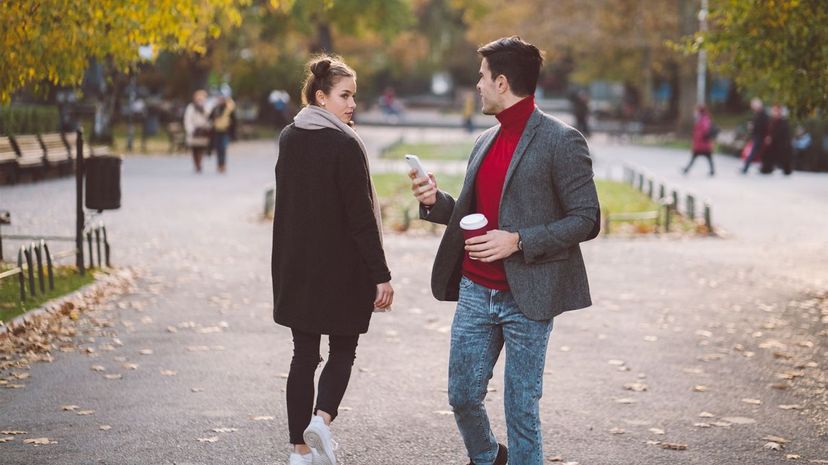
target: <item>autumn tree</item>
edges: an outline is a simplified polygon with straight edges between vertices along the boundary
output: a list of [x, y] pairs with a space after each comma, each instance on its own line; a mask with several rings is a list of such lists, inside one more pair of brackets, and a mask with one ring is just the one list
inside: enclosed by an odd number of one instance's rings
[[106, 63], [119, 70], [126, 70], [139, 60], [139, 46], [152, 46], [154, 50], [184, 50], [203, 53], [206, 40], [219, 35], [223, 25], [238, 25], [241, 19], [236, 5], [244, 0], [158, 0], [151, 2], [137, 2], [130, 0], [18, 0], [3, 3], [0, 19], [0, 45], [3, 51], [0, 55], [0, 102], [7, 103], [14, 92], [25, 87], [41, 87], [45, 84], [72, 86], [80, 84], [91, 58]]
[[696, 17], [698, 2], [689, 0], [593, 0], [586, 2], [575, 0], [524, 0], [509, 2], [494, 0], [453, 0], [454, 4], [465, 11], [470, 38], [477, 43], [485, 43], [498, 37], [516, 34], [540, 46], [547, 54], [547, 63], [569, 54], [575, 61], [574, 79], [583, 82], [598, 79], [611, 79], [629, 83], [639, 88], [644, 105], [651, 103], [654, 83], [657, 77], [678, 82], [679, 112], [683, 120], [691, 119], [695, 87], [695, 62], [693, 57], [685, 57], [670, 47], [669, 43], [695, 31], [698, 24]]
[[730, 77], [747, 93], [788, 105], [794, 117], [801, 118], [828, 107], [828, 11], [825, 0], [711, 0], [710, 22], [711, 28], [708, 34], [698, 34], [688, 50], [695, 51], [701, 46], [707, 50], [716, 71]]

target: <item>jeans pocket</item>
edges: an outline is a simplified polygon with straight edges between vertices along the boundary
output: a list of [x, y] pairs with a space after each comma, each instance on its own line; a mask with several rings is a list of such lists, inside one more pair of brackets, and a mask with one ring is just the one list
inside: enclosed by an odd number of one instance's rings
[[474, 284], [471, 280], [464, 276], [462, 276], [459, 284], [459, 288], [464, 290], [469, 288], [470, 287]]

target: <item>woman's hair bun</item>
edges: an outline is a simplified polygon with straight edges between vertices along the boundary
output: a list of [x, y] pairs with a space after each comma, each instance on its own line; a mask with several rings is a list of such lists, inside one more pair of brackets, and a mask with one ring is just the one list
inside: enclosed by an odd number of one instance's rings
[[310, 69], [314, 76], [318, 78], [322, 78], [326, 76], [330, 69], [332, 63], [330, 59], [324, 58], [310, 65]]

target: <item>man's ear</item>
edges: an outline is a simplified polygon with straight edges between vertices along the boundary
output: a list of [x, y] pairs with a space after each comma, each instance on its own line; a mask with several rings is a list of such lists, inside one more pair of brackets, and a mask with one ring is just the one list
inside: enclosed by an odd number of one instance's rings
[[500, 93], [505, 93], [510, 89], [509, 85], [508, 80], [504, 74], [499, 74], [495, 80], [496, 90]]

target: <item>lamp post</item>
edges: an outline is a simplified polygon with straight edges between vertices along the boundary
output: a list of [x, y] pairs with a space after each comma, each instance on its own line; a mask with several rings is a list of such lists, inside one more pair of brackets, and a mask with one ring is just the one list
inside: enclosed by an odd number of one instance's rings
[[[707, 63], [707, 55], [704, 42], [702, 42], [699, 52], [697, 70], [697, 104], [702, 105], [706, 103], [706, 85]], [[708, 0], [701, 0], [701, 8], [698, 13], [699, 25], [699, 31], [703, 34], [708, 31], [707, 17], [709, 12], [708, 7]]]

